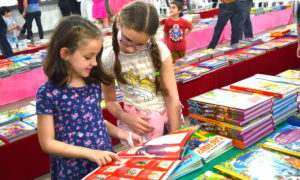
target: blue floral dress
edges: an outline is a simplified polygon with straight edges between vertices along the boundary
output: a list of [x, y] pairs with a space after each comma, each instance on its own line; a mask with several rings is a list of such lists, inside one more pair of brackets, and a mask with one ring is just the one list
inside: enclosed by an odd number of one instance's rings
[[[102, 116], [100, 104], [101, 98], [101, 85], [89, 85], [78, 88], [68, 86], [60, 88], [55, 87], [51, 82], [47, 82], [38, 89], [36, 101], [37, 114], [49, 114], [53, 115], [55, 132], [55, 139], [64, 143], [100, 150], [112, 151], [111, 142], [109, 135]], [[51, 179], [55, 180], [58, 179], [80, 179], [82, 178], [96, 168], [97, 168], [97, 164], [86, 159], [68, 158], [59, 157], [51, 155], [50, 157], [51, 173]]]

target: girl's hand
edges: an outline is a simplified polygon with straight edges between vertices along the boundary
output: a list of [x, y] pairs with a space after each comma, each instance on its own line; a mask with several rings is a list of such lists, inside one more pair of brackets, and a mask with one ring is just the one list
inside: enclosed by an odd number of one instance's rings
[[113, 152], [97, 150], [89, 149], [91, 150], [87, 152], [87, 159], [89, 159], [91, 161], [95, 162], [100, 166], [106, 165], [107, 164], [113, 161], [113, 160], [117, 160], [117, 161], [121, 159], [116, 155], [118, 154], [113, 153]]
[[22, 16], [25, 17], [26, 17], [26, 11], [23, 11]]
[[139, 114], [132, 114], [126, 113], [125, 117], [124, 118], [126, 123], [131, 130], [137, 134], [141, 136], [142, 136], [153, 131], [154, 129], [154, 127], [146, 121], [150, 120], [150, 118], [148, 116]]
[[141, 136], [140, 136], [135, 133], [128, 131], [124, 131], [125, 135], [121, 136], [123, 137], [127, 137], [124, 139], [122, 140], [125, 140], [130, 146], [134, 146], [142, 143], [142, 139]]

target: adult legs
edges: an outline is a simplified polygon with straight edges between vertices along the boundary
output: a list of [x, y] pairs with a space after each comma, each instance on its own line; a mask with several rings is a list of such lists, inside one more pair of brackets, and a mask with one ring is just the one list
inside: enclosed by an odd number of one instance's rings
[[32, 13], [27, 12], [25, 19], [26, 19], [27, 33], [27, 39], [31, 39], [33, 35], [32, 30], [32, 23], [34, 18], [34, 14]]
[[36, 12], [32, 13], [34, 14], [34, 18], [36, 22], [38, 28], [39, 36], [40, 39], [43, 39], [44, 35], [43, 37], [43, 29], [41, 21], [41, 11]]
[[211, 39], [209, 46], [208, 44], [208, 49], [212, 48], [213, 49], [216, 47], [219, 41], [221, 35], [229, 19], [230, 19], [234, 12], [234, 10], [232, 7], [232, 3], [228, 4], [220, 4], [219, 9], [219, 13], [216, 26], [215, 26], [213, 35], [212, 40]]
[[245, 22], [243, 26], [243, 30], [245, 38], [253, 38], [253, 33], [252, 24], [250, 16], [250, 11], [252, 6], [252, 2], [254, 1], [251, 0], [247, 3], [250, 3], [248, 4], [248, 8], [247, 12], [249, 12], [246, 17], [246, 18]]
[[246, 0], [240, 0], [233, 3], [232, 4], [236, 7], [234, 7], [236, 11], [235, 12], [231, 18], [232, 33], [231, 38], [231, 45], [238, 43], [243, 37], [243, 26], [247, 17], [248, 13], [246, 9], [248, 9], [248, 1]]
[[71, 11], [69, 7], [65, 6], [60, 6], [60, 10], [62, 14], [62, 16], [67, 16], [71, 15]]

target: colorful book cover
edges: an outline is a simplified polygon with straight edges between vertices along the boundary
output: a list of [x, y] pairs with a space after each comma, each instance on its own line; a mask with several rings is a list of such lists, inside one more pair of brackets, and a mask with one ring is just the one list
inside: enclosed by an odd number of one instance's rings
[[192, 101], [200, 102], [209, 104], [213, 104], [221, 106], [233, 108], [238, 109], [245, 111], [249, 109], [254, 107], [259, 104], [267, 101], [271, 101], [271, 98], [269, 97], [256, 94], [249, 94], [230, 91], [218, 89], [214, 89], [216, 90], [213, 90], [195, 97], [189, 99]]
[[29, 55], [23, 54], [18, 55], [7, 58], [10, 59], [15, 62], [18, 62], [31, 59], [31, 56]]
[[35, 114], [36, 112], [36, 107], [30, 104], [30, 105], [25, 106], [18, 109], [18, 111], [16, 115], [22, 118], [24, 118]]
[[215, 166], [216, 169], [226, 174], [228, 174], [236, 178], [244, 180], [251, 180], [249, 179], [258, 180], [271, 180], [296, 179], [300, 179], [300, 159], [292, 157], [276, 152], [269, 151], [265, 149], [257, 147], [241, 153], [229, 159], [223, 163], [219, 165]]
[[278, 76], [283, 77], [294, 79], [300, 80], [300, 71], [298, 70], [287, 70], [279, 74], [278, 75]]
[[12, 110], [3, 112], [0, 113], [0, 125], [4, 125], [8, 123], [10, 123], [14, 121], [18, 121], [19, 120], [19, 116], [16, 115], [18, 111], [17, 108], [16, 110]]
[[254, 77], [258, 79], [260, 79], [276, 82], [282, 83], [286, 83], [295, 85], [300, 86], [300, 80], [293, 79], [289, 78], [274, 76], [261, 74], [256, 74]]
[[228, 64], [228, 63], [229, 62], [220, 60], [214, 59], [213, 59], [203, 62], [197, 64], [197, 66], [202, 67], [212, 68], [215, 67]]
[[231, 179], [224, 176], [220, 174], [216, 173], [212, 171], [207, 171], [205, 172], [199, 176], [194, 179], [195, 180], [231, 180]]
[[260, 144], [262, 146], [270, 149], [275, 150], [292, 155], [298, 157], [300, 157], [300, 127], [295, 126], [287, 124], [286, 125], [279, 129], [274, 133], [265, 139], [265, 141]]
[[202, 167], [203, 167], [203, 165], [202, 158], [192, 150], [188, 148], [186, 150], [182, 161], [177, 167], [171, 174], [169, 178], [170, 179], [175, 179], [181, 177], [198, 169]]
[[201, 76], [199, 75], [204, 74], [210, 71], [210, 69], [206, 68], [197, 67], [193, 68], [186, 71], [193, 74], [196, 76]]
[[158, 179], [156, 180], [166, 179], [175, 169], [180, 163], [184, 153], [185, 148], [184, 148], [188, 140], [193, 133], [195, 129], [188, 129], [175, 132], [159, 137], [148, 142], [144, 144], [129, 148], [118, 153], [118, 156], [122, 159], [119, 161], [114, 161], [104, 166], [98, 168], [83, 178], [83, 180], [104, 179]]
[[37, 128], [37, 115], [32, 116], [28, 117], [27, 117], [21, 120], [24, 122], [30, 125], [35, 128]]
[[1, 128], [0, 126], [0, 135], [3, 136], [9, 140], [10, 142], [14, 140], [13, 139], [18, 137], [19, 136], [25, 135], [27, 133], [32, 133], [34, 130], [35, 129], [31, 126], [23, 122], [19, 121], [17, 122], [16, 122], [2, 126]]
[[192, 135], [188, 143], [188, 148], [192, 150], [200, 157], [206, 162], [208, 162], [218, 155], [224, 150], [229, 148], [232, 147], [232, 140], [228, 138], [218, 135], [199, 129]]
[[252, 76], [252, 77], [242, 80], [236, 83], [230, 85], [230, 88], [240, 90], [252, 92], [266, 95], [276, 97], [283, 98], [289, 95], [298, 91], [299, 90], [299, 86], [298, 86], [291, 84], [276, 82], [260, 79], [254, 77], [256, 76]]

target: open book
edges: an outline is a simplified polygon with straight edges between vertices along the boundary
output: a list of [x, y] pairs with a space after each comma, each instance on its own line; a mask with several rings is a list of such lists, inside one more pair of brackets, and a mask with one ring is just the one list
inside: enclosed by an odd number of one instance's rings
[[121, 159], [120, 161], [114, 161], [107, 165], [98, 168], [82, 179], [86, 180], [92, 180], [96, 179], [100, 180], [125, 179], [154, 179], [158, 180], [167, 178], [178, 165], [182, 160], [186, 144], [190, 137], [193, 133], [195, 129], [190, 128], [185, 130], [180, 130], [152, 140], [144, 144], [132, 147], [128, 149], [122, 151], [118, 153], [118, 154]]

